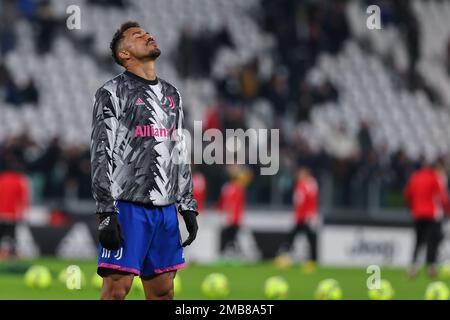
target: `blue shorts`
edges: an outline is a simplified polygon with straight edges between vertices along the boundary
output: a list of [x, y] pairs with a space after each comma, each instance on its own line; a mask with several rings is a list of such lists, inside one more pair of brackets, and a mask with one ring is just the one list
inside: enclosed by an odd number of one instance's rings
[[122, 243], [122, 247], [118, 250], [114, 251], [105, 249], [100, 245], [98, 262], [98, 274], [104, 276], [104, 268], [117, 270], [127, 272], [145, 277], [181, 268], [185, 266], [185, 262], [182, 248], [176, 207], [174, 204], [169, 206], [148, 208], [140, 205], [128, 202], [117, 201], [118, 219], [125, 240]]

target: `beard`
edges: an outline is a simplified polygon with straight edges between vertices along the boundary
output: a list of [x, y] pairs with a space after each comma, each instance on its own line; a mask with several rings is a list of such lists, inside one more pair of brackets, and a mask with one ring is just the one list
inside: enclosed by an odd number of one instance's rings
[[150, 58], [153, 60], [156, 60], [160, 55], [161, 54], [161, 50], [158, 48], [156, 48], [150, 52], [148, 56]]

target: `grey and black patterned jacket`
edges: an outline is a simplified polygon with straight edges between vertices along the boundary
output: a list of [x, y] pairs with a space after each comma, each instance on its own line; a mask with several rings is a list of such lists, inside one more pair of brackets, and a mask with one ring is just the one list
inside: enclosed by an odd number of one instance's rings
[[93, 198], [97, 201], [97, 213], [116, 211], [115, 201], [120, 200], [146, 205], [161, 206], [177, 203], [179, 212], [186, 210], [197, 211], [197, 204], [193, 197], [192, 175], [189, 163], [180, 160], [187, 156], [184, 137], [178, 129], [182, 129], [183, 119], [182, 101], [178, 90], [172, 85], [160, 78], [153, 81], [148, 80], [126, 71], [103, 85], [95, 94], [91, 141], [91, 165]]

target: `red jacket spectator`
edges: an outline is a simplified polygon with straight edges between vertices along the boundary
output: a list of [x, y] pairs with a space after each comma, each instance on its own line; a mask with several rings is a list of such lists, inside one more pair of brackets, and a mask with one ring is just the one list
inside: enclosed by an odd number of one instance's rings
[[298, 181], [294, 190], [294, 201], [295, 219], [297, 224], [303, 224], [311, 218], [317, 215], [318, 207], [318, 203], [319, 193], [318, 184], [315, 178], [309, 175], [307, 176], [301, 177]]
[[29, 204], [29, 190], [27, 177], [21, 174], [13, 171], [5, 171], [0, 173], [0, 221], [16, 222], [22, 220], [25, 210]]
[[199, 172], [195, 172], [193, 175], [193, 194], [194, 198], [197, 202], [198, 207], [198, 211], [199, 213], [203, 212], [205, 206], [206, 188], [206, 180], [203, 174]]
[[226, 212], [227, 216], [227, 225], [240, 226], [241, 224], [245, 208], [245, 190], [238, 181], [230, 181], [223, 186], [220, 197], [216, 205], [217, 208]]
[[423, 219], [436, 220], [442, 216], [444, 211], [448, 211], [449, 207], [449, 201], [448, 192], [444, 182], [444, 177], [431, 168], [425, 168], [419, 170], [412, 174], [404, 191], [404, 195], [408, 205], [415, 219]]

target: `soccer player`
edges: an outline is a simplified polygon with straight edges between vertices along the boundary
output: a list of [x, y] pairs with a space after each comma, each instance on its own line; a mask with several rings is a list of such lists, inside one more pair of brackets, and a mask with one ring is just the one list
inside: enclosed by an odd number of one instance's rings
[[446, 184], [446, 180], [443, 161], [439, 159], [430, 166], [426, 166], [413, 173], [408, 182], [404, 190], [404, 194], [405, 198], [413, 217], [416, 236], [416, 240], [412, 258], [412, 264], [407, 274], [410, 279], [417, 274], [418, 268], [418, 254], [422, 246], [426, 245], [426, 256], [427, 272], [430, 277], [435, 277], [437, 273], [436, 263], [439, 246], [443, 237], [441, 224], [444, 214], [449, 208], [449, 198]]
[[5, 170], [0, 172], [0, 260], [3, 258], [15, 258], [17, 254], [16, 249], [16, 225], [22, 221], [24, 217], [26, 209], [28, 209], [30, 202], [30, 193], [28, 179], [22, 172], [22, 167], [19, 161], [9, 151], [5, 156]]
[[[182, 133], [183, 113], [181, 96], [177, 89], [165, 80], [156, 76], [155, 63], [161, 52], [154, 38], [135, 22], [125, 22], [115, 33], [110, 45], [114, 60], [127, 70], [105, 83], [95, 94], [91, 143], [92, 185], [99, 220], [98, 230], [100, 244], [97, 273], [104, 278], [101, 299], [124, 299], [129, 291], [135, 276], [140, 276], [147, 299], [173, 299], [173, 281], [177, 270], [185, 265], [183, 247], [192, 243], [197, 233], [197, 205], [192, 194], [192, 176], [190, 167], [186, 160], [186, 149]], [[182, 244], [178, 225], [177, 210], [184, 219], [189, 236]]]
[[243, 221], [245, 210], [246, 195], [245, 188], [249, 184], [249, 179], [245, 170], [240, 168], [238, 165], [234, 165], [228, 168], [228, 173], [230, 177], [229, 181], [223, 185], [219, 198], [215, 205], [215, 207], [225, 213], [227, 218], [226, 227], [223, 229], [221, 237], [220, 251], [222, 254], [227, 252], [227, 250], [231, 249], [234, 255], [242, 254], [242, 251], [238, 244], [237, 237]]
[[284, 251], [291, 252], [294, 241], [298, 233], [305, 232], [309, 245], [309, 259], [304, 267], [304, 272], [310, 272], [314, 270], [317, 260], [317, 231], [319, 223], [318, 210], [319, 187], [317, 182], [307, 167], [301, 167], [298, 171], [296, 184], [294, 189], [293, 200], [295, 217], [295, 225], [290, 233], [288, 237], [287, 242], [284, 246]]

